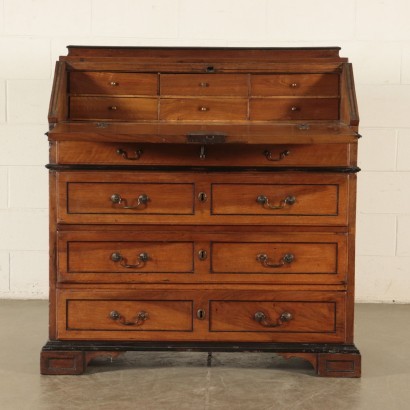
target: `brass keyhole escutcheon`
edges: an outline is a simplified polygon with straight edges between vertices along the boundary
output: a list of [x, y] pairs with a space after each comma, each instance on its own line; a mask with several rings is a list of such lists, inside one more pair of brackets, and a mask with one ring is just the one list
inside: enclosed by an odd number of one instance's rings
[[206, 202], [207, 198], [207, 196], [205, 192], [200, 192], [198, 195], [198, 200], [201, 202]]
[[198, 309], [197, 312], [197, 318], [201, 320], [204, 320], [206, 316], [206, 314], [205, 310], [201, 309]]
[[206, 250], [202, 250], [202, 249], [198, 251], [198, 256], [199, 260], [203, 261], [204, 260], [207, 258], [207, 252]]

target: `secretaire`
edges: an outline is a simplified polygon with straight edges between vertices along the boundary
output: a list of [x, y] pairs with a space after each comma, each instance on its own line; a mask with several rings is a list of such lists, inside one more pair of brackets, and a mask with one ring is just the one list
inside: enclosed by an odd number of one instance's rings
[[358, 126], [359, 122], [351, 64], [339, 55], [339, 48], [169, 48], [68, 46], [69, 53], [57, 62], [49, 112], [50, 172], [50, 317], [49, 340], [41, 352], [42, 374], [81, 374], [93, 357], [137, 350], [262, 351], [307, 359], [320, 376], [360, 377], [360, 353], [353, 344], [355, 219]]

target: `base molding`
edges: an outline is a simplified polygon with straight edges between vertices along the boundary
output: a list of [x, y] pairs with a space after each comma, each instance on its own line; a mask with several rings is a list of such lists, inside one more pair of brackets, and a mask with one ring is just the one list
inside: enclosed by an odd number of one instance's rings
[[361, 356], [359, 350], [353, 345], [284, 343], [236, 343], [198, 342], [114, 342], [54, 341], [48, 341], [42, 349], [40, 361], [42, 375], [78, 375], [84, 373], [91, 360], [97, 357], [108, 357], [115, 358], [127, 351], [186, 351], [209, 352], [208, 363], [210, 365], [212, 352], [266, 352], [275, 353], [287, 359], [295, 357], [306, 360], [311, 363], [316, 375], [324, 377], [341, 377], [348, 378], [361, 376]]

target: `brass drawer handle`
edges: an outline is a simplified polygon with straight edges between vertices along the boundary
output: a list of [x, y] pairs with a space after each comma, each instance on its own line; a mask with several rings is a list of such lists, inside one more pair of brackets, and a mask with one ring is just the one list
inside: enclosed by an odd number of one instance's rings
[[117, 86], [119, 86], [119, 83], [114, 81], [111, 81], [109, 84], [114, 87]]
[[129, 264], [127, 263], [127, 259], [122, 256], [120, 252], [115, 252], [111, 254], [111, 260], [114, 262], [119, 262], [122, 267], [127, 268], [132, 268], [130, 269], [136, 268], [143, 267], [145, 264], [150, 258], [148, 253], [144, 252], [143, 252], [139, 254], [137, 259], [139, 262], [135, 264]]
[[209, 87], [209, 83], [205, 82], [201, 82], [200, 81], [199, 86], [203, 88]]
[[199, 107], [199, 111], [205, 112], [210, 110], [209, 109], [209, 108], [204, 106], [200, 106], [202, 107]]
[[120, 148], [119, 147], [116, 151], [116, 153], [126, 160], [139, 160], [142, 154], [143, 154], [143, 150], [142, 149], [138, 149], [134, 151], [134, 156], [128, 156], [128, 152]]
[[262, 326], [267, 327], [277, 327], [281, 325], [286, 322], [288, 322], [293, 319], [293, 315], [289, 312], [283, 312], [277, 320], [276, 323], [270, 321], [269, 316], [264, 313], [265, 312], [257, 311], [254, 316], [254, 320], [262, 325]]
[[110, 109], [108, 110], [115, 111], [117, 110], [117, 106], [109, 106], [108, 108]]
[[148, 202], [150, 199], [146, 194], [142, 194], [138, 196], [137, 200], [137, 204], [134, 206], [128, 206], [127, 203], [127, 199], [122, 198], [120, 194], [112, 194], [110, 198], [113, 203], [116, 204], [124, 204], [124, 206], [122, 206], [122, 209], [142, 209], [139, 207], [143, 205], [146, 206]]
[[264, 267], [272, 268], [276, 268], [284, 266], [286, 264], [291, 264], [294, 260], [295, 258], [293, 254], [288, 253], [284, 255], [281, 259], [279, 263], [274, 263], [270, 262], [270, 259], [267, 254], [263, 253], [264, 254], [259, 254], [256, 256], [256, 260], [260, 262]]
[[265, 149], [264, 154], [267, 160], [272, 161], [280, 161], [286, 157], [290, 155], [290, 150], [285, 150], [279, 153], [278, 157], [276, 158], [274, 158], [271, 151]]
[[133, 319], [132, 321], [127, 321], [118, 311], [114, 310], [109, 313], [109, 318], [118, 323], [125, 326], [139, 326], [143, 324], [149, 317], [148, 313], [144, 311], [140, 311]]
[[298, 83], [292, 83], [289, 85], [293, 88], [294, 88], [298, 87]]
[[300, 110], [300, 108], [296, 106], [292, 106], [291, 109], [292, 112], [295, 112]]
[[264, 208], [275, 209], [281, 209], [285, 208], [286, 205], [291, 205], [295, 204], [296, 200], [297, 199], [293, 196], [288, 196], [282, 200], [280, 201], [280, 205], [274, 205], [270, 204], [269, 199], [264, 195], [259, 195], [256, 200], [259, 204], [261, 204]]

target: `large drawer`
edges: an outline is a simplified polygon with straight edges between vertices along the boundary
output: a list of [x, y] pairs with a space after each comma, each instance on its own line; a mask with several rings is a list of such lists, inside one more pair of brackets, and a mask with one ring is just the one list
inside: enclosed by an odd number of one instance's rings
[[287, 184], [246, 184], [240, 183], [212, 183], [212, 200], [211, 211], [213, 215], [263, 215], [270, 216], [274, 214], [284, 216], [288, 215], [299, 216], [305, 215], [316, 216], [335, 216], [338, 212], [338, 202], [339, 188], [337, 185], [325, 183], [321, 184], [299, 184], [295, 183]]
[[66, 290], [58, 290], [57, 301], [57, 308], [60, 319], [58, 323], [58, 339], [80, 340], [89, 338], [93, 340], [145, 340], [154, 341], [169, 340], [259, 342], [311, 342], [330, 343], [343, 342], [345, 338], [345, 317], [346, 313], [344, 292], [296, 291], [208, 290], [204, 289], [192, 290], [177, 290], [173, 289], [153, 290]]
[[[247, 242], [246, 238], [241, 242], [228, 243], [224, 242], [212, 242], [212, 251], [211, 249], [212, 260], [211, 271], [216, 274], [226, 273], [239, 274], [265, 274], [269, 277], [279, 274], [285, 274], [289, 275], [298, 274], [336, 274], [338, 269], [337, 263], [338, 255], [338, 247], [336, 242], [324, 243], [310, 242], [306, 243], [290, 242]], [[293, 238], [284, 236], [283, 241]], [[342, 259], [346, 255], [341, 255]]]
[[254, 96], [339, 96], [339, 74], [270, 74], [268, 75], [251, 75], [251, 95]]
[[248, 115], [248, 100], [243, 98], [194, 98], [161, 98], [160, 105], [159, 120], [199, 120], [203, 121], [210, 120], [219, 120], [223, 121], [230, 120], [246, 120]]
[[254, 98], [250, 100], [250, 120], [260, 120], [264, 121], [277, 120], [337, 120], [339, 117], [339, 98], [298, 98]]
[[314, 144], [250, 145], [233, 144], [225, 145], [207, 145], [205, 151], [201, 152], [201, 147], [196, 144], [189, 145], [185, 144], [170, 144], [166, 146], [155, 144], [107, 143], [75, 141], [59, 141], [57, 145], [57, 163], [64, 164], [95, 164], [118, 165], [153, 165], [164, 166], [168, 165], [183, 166], [224, 166], [228, 165], [233, 166], [268, 167], [301, 166], [306, 167], [333, 166], [345, 166], [350, 165], [350, 144]]
[[206, 231], [199, 226], [191, 227], [176, 227], [172, 230], [166, 231], [149, 230], [142, 234], [131, 227], [127, 229], [115, 230], [96, 230], [91, 227], [84, 231], [59, 231], [58, 236], [58, 281], [69, 283], [244, 283], [296, 284], [339, 285], [346, 282], [347, 268], [347, 234], [321, 233], [257, 232], [244, 230], [235, 232], [225, 233], [210, 230]]
[[71, 71], [69, 85], [71, 94], [94, 94], [117, 95], [157, 95], [158, 89], [158, 76], [155, 74], [131, 73], [109, 72], [91, 72]]
[[[137, 299], [116, 301], [104, 300], [77, 300], [69, 301], [67, 307], [67, 329], [71, 330], [116, 331], [120, 330], [124, 331], [128, 330], [133, 332], [140, 331], [146, 332], [153, 331], [192, 331], [192, 302], [188, 301], [144, 300]], [[91, 319], [89, 312], [93, 312]]]
[[162, 223], [166, 224], [251, 225], [346, 225], [347, 221], [348, 189], [350, 176], [336, 173], [301, 173], [263, 172], [257, 173], [233, 172], [224, 174], [215, 172], [206, 173], [150, 172], [108, 172], [89, 171], [85, 172], [58, 172], [59, 195], [58, 200], [58, 221], [65, 223], [116, 223], [151, 224]]
[[99, 182], [73, 182], [68, 184], [67, 189], [68, 198], [67, 209], [69, 213], [78, 214], [128, 214], [131, 212], [138, 212], [139, 215], [149, 214], [184, 215], [189, 215], [194, 213], [194, 187], [193, 183], [157, 183], [148, 181], [143, 183]]
[[244, 74], [161, 74], [160, 79], [160, 92], [161, 96], [169, 95], [182, 96], [248, 96], [248, 75]]
[[112, 97], [80, 97], [72, 96], [70, 99], [70, 119], [75, 120], [91, 119], [100, 120], [156, 120], [158, 117], [158, 100], [154, 98]]

